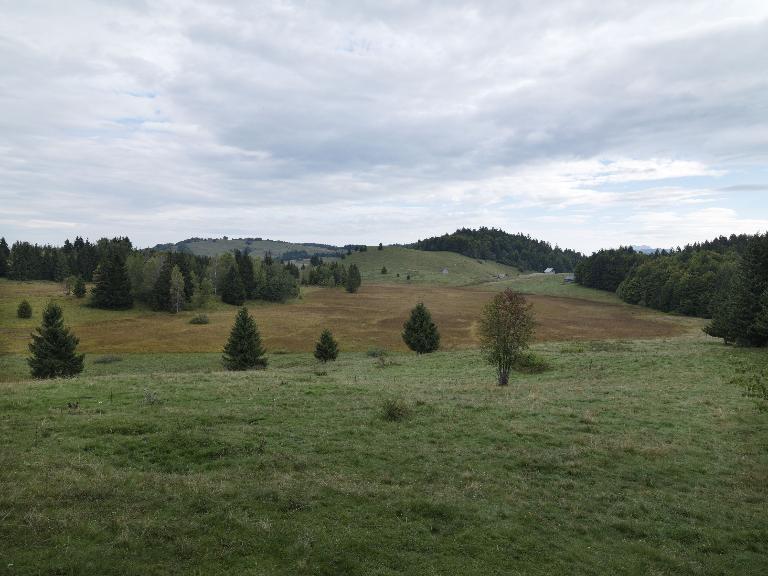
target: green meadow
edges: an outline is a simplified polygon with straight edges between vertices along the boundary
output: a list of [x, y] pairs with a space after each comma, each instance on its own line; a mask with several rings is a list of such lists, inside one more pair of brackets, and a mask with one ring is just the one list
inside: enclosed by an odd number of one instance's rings
[[[320, 365], [308, 354], [272, 354], [266, 371], [223, 373], [218, 354], [126, 354], [110, 358], [90, 355], [84, 376], [68, 380], [34, 381], [23, 379], [0, 384], [2, 447], [0, 457], [0, 534], [3, 574], [31, 574], [759, 574], [768, 573], [768, 525], [765, 514], [768, 480], [768, 428], [764, 418], [731, 380], [737, 369], [766, 367], [765, 351], [731, 349], [708, 339], [690, 336], [652, 341], [552, 342], [536, 345], [535, 352], [549, 364], [548, 372], [516, 375], [508, 388], [496, 387], [493, 372], [473, 349], [424, 355], [347, 353], [334, 363]], [[23, 374], [23, 356], [4, 356], [0, 370]]]

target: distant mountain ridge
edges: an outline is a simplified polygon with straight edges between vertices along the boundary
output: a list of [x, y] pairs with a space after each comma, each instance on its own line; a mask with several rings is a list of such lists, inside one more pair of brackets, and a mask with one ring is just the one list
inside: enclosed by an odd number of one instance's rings
[[274, 258], [291, 259], [307, 259], [316, 254], [321, 257], [334, 257], [345, 253], [345, 248], [327, 244], [315, 243], [297, 243], [266, 239], [260, 237], [230, 238], [225, 236], [221, 238], [204, 238], [194, 237], [174, 243], [158, 244], [152, 248], [158, 251], [166, 251], [189, 252], [196, 255], [205, 256], [214, 256], [238, 250], [260, 257], [270, 253]]

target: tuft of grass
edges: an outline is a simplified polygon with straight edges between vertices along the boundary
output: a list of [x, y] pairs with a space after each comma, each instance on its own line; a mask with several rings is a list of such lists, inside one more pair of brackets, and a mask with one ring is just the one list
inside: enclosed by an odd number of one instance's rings
[[200, 325], [209, 324], [210, 320], [207, 314], [201, 313], [196, 315], [190, 319], [189, 323], [195, 325]]
[[408, 418], [411, 413], [411, 408], [405, 401], [399, 398], [392, 398], [394, 399], [389, 399], [384, 402], [382, 408], [382, 417], [385, 421], [392, 422], [399, 422]]

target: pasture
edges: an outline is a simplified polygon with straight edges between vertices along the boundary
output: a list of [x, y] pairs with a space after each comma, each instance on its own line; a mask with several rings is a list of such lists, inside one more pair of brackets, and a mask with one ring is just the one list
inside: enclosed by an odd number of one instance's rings
[[[317, 336], [326, 326], [332, 330], [345, 351], [364, 351], [376, 347], [396, 351], [406, 351], [399, 334], [411, 307], [422, 301], [429, 307], [440, 329], [444, 349], [472, 348], [477, 345], [476, 325], [482, 307], [491, 297], [494, 284], [465, 287], [426, 285], [365, 284], [357, 294], [348, 294], [343, 289], [303, 288], [301, 298], [287, 304], [249, 303], [269, 350], [287, 352], [307, 352], [312, 350]], [[212, 322], [206, 325], [191, 325], [188, 320], [199, 311], [182, 312], [176, 315], [153, 311], [140, 306], [128, 311], [104, 311], [87, 307], [85, 301], [64, 295], [60, 284], [49, 282], [14, 282], [0, 280], [0, 350], [15, 354], [25, 353], [30, 331], [39, 323], [41, 310], [49, 299], [62, 304], [66, 322], [81, 339], [81, 351], [98, 354], [115, 353], [217, 352], [221, 350], [231, 327], [236, 308], [219, 302], [212, 303], [206, 313]], [[573, 289], [577, 298], [539, 294], [530, 295], [538, 321], [537, 334], [538, 341], [649, 338], [674, 336], [697, 330], [702, 325], [701, 321], [661, 314], [615, 302], [603, 302], [599, 291], [587, 290], [588, 299], [583, 298], [583, 287], [565, 286]], [[31, 302], [34, 310], [33, 318], [26, 320], [16, 319], [15, 312], [19, 301], [25, 297]]]
[[[121, 362], [88, 367], [84, 376], [69, 380], [0, 383], [0, 432], [5, 440], [0, 455], [0, 535], [3, 573], [14, 574], [479, 574], [764, 574], [768, 569], [768, 527], [764, 511], [768, 482], [768, 432], [763, 418], [729, 381], [737, 366], [766, 366], [764, 352], [726, 348], [708, 339], [689, 338], [628, 342], [542, 343], [534, 348], [552, 367], [544, 374], [515, 376], [509, 388], [496, 387], [493, 372], [472, 349], [427, 355], [396, 354], [383, 361], [360, 353], [345, 353], [336, 364], [320, 365], [307, 354], [271, 355], [268, 370], [246, 373], [221, 373], [218, 354], [126, 355]], [[385, 419], [384, 404], [395, 399], [406, 411], [400, 422]]]

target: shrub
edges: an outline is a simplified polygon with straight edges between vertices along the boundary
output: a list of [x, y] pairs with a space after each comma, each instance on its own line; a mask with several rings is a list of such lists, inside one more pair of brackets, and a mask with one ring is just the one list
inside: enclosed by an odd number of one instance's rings
[[388, 274], [388, 270], [387, 270], [386, 266], [383, 266], [381, 270], [381, 274], [384, 275]]
[[532, 353], [526, 353], [518, 356], [514, 362], [513, 361], [512, 369], [518, 372], [528, 374], [537, 374], [545, 372], [551, 369], [550, 364], [544, 359]]
[[338, 356], [339, 351], [337, 342], [335, 340], [330, 330], [326, 329], [322, 333], [318, 342], [317, 342], [314, 354], [315, 358], [324, 363], [330, 361], [335, 361]]
[[404, 323], [402, 337], [408, 347], [419, 354], [435, 352], [439, 347], [440, 341], [440, 336], [437, 328], [432, 319], [431, 315], [423, 303], [420, 303], [412, 309], [409, 319]]
[[110, 364], [122, 361], [122, 357], [115, 355], [103, 355], [93, 360], [93, 364]]
[[190, 324], [198, 325], [209, 324], [210, 322], [209, 317], [205, 314], [200, 313], [196, 315], [190, 319]]
[[768, 411], [768, 373], [764, 370], [760, 370], [741, 368], [737, 370], [737, 374], [730, 383], [738, 385], [742, 388], [744, 396], [753, 400], [758, 411], [763, 412]]
[[32, 308], [30, 304], [27, 300], [22, 300], [24, 301], [20, 302], [17, 308], [17, 318], [27, 319], [32, 317]]
[[398, 422], [404, 420], [410, 416], [411, 410], [407, 403], [401, 399], [397, 398], [395, 399], [390, 399], [384, 402], [382, 412], [382, 416], [385, 421], [392, 422]]
[[227, 343], [224, 349], [223, 362], [226, 369], [231, 370], [243, 370], [266, 367], [267, 361], [265, 354], [265, 350], [262, 345], [259, 332], [255, 322], [248, 312], [247, 307], [242, 307], [238, 313]]
[[387, 356], [388, 354], [387, 350], [386, 350], [382, 348], [370, 348], [366, 353], [368, 357], [377, 358]]
[[84, 354], [76, 354], [76, 348], [79, 341], [63, 324], [63, 317], [61, 308], [56, 303], [51, 303], [44, 309], [42, 324], [32, 336], [32, 342], [28, 345], [31, 355], [27, 360], [34, 378], [49, 378], [73, 376], [83, 371]]

